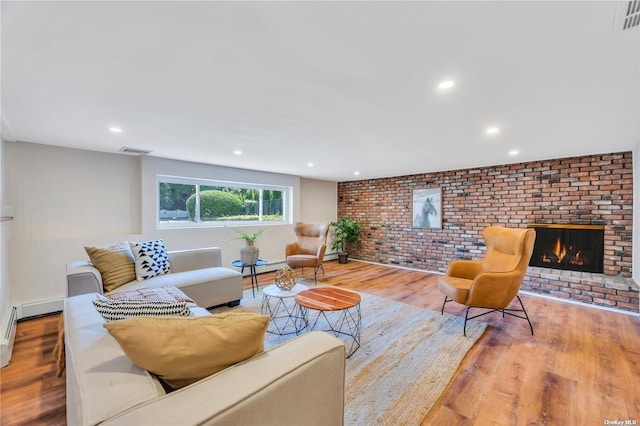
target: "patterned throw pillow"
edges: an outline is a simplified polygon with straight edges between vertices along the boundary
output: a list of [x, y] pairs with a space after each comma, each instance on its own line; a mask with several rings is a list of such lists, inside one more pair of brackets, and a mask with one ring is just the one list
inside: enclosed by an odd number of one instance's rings
[[136, 280], [136, 276], [134, 264], [134, 257], [128, 242], [123, 242], [103, 248], [99, 247], [85, 247], [85, 250], [93, 266], [99, 270], [101, 274], [104, 290], [109, 292], [129, 282]]
[[135, 260], [135, 271], [137, 280], [142, 281], [160, 275], [170, 273], [170, 267], [168, 255], [164, 243], [162, 239], [158, 239], [153, 241], [130, 243]]
[[166, 301], [158, 300], [126, 299], [112, 300], [99, 298], [92, 301], [97, 310], [107, 322], [143, 316], [192, 316], [191, 310], [187, 306], [187, 301]]

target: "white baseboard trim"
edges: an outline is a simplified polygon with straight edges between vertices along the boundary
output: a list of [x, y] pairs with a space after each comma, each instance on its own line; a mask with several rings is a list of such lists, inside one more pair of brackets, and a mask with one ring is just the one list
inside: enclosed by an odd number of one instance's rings
[[18, 318], [17, 315], [17, 307], [10, 307], [6, 316], [2, 320], [1, 328], [2, 332], [0, 343], [0, 368], [4, 367], [9, 364], [12, 354], [15, 338]]
[[589, 308], [607, 311], [615, 313], [628, 315], [633, 316], [640, 316], [640, 313], [636, 312], [617, 309], [599, 305], [586, 303], [574, 300], [561, 298], [549, 295], [542, 294], [528, 291], [522, 289], [519, 293], [529, 296], [547, 299], [554, 301], [581, 306], [587, 308]]
[[27, 303], [22, 305], [18, 307], [18, 319], [22, 319], [63, 311], [64, 302], [65, 298], [59, 298], [57, 299], [53, 299], [42, 301]]

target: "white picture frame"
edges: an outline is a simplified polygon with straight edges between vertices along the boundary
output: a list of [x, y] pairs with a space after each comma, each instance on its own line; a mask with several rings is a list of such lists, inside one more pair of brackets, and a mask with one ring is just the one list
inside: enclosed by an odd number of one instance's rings
[[442, 229], [442, 192], [441, 188], [413, 189], [413, 195], [412, 226], [416, 228]]

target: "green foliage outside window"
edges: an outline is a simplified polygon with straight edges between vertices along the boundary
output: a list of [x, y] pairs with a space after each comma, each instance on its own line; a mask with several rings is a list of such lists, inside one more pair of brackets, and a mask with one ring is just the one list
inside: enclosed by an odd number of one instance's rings
[[[225, 192], [217, 190], [205, 190], [200, 192], [200, 220], [205, 221], [218, 220], [225, 217], [241, 215], [244, 211], [243, 204], [240, 198], [236, 195], [229, 192]], [[194, 193], [187, 201], [187, 210], [191, 219], [195, 221], [195, 216], [196, 197]]]
[[187, 199], [196, 192], [196, 186], [192, 184], [181, 184], [161, 182], [159, 185], [160, 209], [167, 210], [185, 210]]
[[[253, 222], [284, 221], [285, 197], [285, 191], [265, 189], [209, 185], [202, 184], [194, 179], [194, 183], [187, 183], [159, 182], [159, 214], [158, 218], [160, 223], [209, 222], [228, 222], [232, 221]], [[196, 199], [199, 195], [200, 211], [196, 214]]]

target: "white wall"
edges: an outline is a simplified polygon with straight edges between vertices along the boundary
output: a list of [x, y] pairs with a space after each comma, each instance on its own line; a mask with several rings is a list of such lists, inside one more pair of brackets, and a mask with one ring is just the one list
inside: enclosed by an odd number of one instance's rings
[[5, 147], [5, 172], [6, 202], [12, 206], [14, 220], [10, 222], [7, 248], [8, 272], [11, 305], [21, 306], [61, 300], [66, 296], [65, 265], [70, 260], [85, 258], [84, 245], [105, 245], [117, 240], [137, 237], [140, 233], [140, 162], [138, 157], [102, 153], [19, 142], [6, 142]]
[[309, 223], [318, 223], [335, 221], [337, 212], [337, 182], [323, 181], [307, 179], [301, 179], [300, 184], [300, 192], [304, 195], [300, 207], [300, 220]]
[[[225, 227], [187, 229], [157, 230], [155, 222], [156, 174], [161, 174], [292, 186], [294, 199], [293, 221], [334, 221], [337, 210], [336, 182], [315, 181], [292, 176], [161, 159], [105, 153], [18, 142], [7, 142], [4, 149], [6, 200], [12, 205], [15, 218], [11, 223], [7, 242], [8, 280], [9, 304], [19, 306], [19, 317], [59, 310], [66, 293], [65, 266], [67, 262], [86, 258], [84, 245], [102, 246], [123, 240], [136, 241], [163, 237], [169, 250], [219, 245], [223, 250], [223, 262], [228, 263], [237, 258], [241, 240], [223, 241], [236, 235]], [[291, 225], [276, 225], [255, 244], [262, 250], [260, 256], [274, 262], [284, 261], [284, 245], [294, 238]]]
[[633, 189], [634, 193], [633, 206], [633, 234], [632, 238], [633, 242], [632, 269], [632, 276], [635, 282], [640, 285], [640, 143], [633, 149]]
[[[10, 294], [8, 283], [8, 264], [7, 255], [8, 228], [10, 225], [10, 221], [4, 221], [0, 223], [0, 323], [1, 325], [0, 330], [4, 332], [8, 318]], [[0, 140], [0, 216], [5, 216], [11, 213], [5, 204], [4, 173], [5, 169], [4, 164], [4, 148], [5, 144], [4, 140]]]

